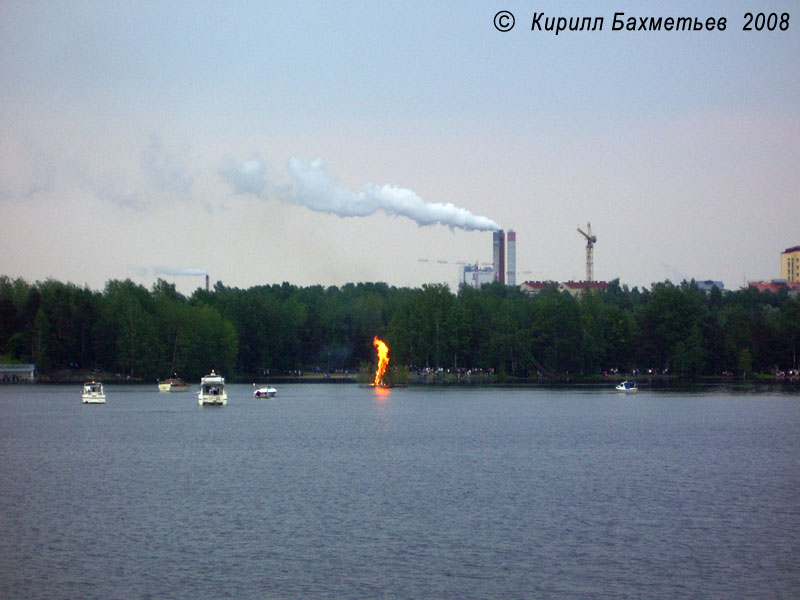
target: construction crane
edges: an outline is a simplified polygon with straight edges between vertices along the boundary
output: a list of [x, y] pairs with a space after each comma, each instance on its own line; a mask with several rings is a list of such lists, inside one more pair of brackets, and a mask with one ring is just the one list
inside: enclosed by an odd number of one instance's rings
[[596, 236], [592, 234], [591, 228], [591, 224], [587, 222], [587, 232], [583, 231], [579, 226], [576, 230], [585, 237], [587, 241], [586, 250], [586, 282], [593, 282], [593, 247], [597, 240]]

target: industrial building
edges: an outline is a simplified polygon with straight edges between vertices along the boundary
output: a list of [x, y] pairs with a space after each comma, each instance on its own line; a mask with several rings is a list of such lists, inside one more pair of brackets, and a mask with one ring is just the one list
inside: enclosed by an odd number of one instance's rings
[[494, 282], [494, 270], [491, 266], [481, 267], [477, 264], [472, 265], [463, 265], [459, 267], [459, 285], [465, 284], [475, 289], [479, 289], [482, 285]]
[[[479, 267], [478, 263], [472, 264], [462, 264], [459, 269], [459, 286], [464, 284], [476, 289], [485, 284], [495, 282], [516, 287], [517, 266], [516, 261], [516, 232], [512, 230], [499, 230], [493, 232], [493, 257], [492, 266]], [[587, 224], [586, 230], [577, 229], [585, 237], [587, 244], [586, 257], [587, 280], [559, 282], [551, 281], [525, 281], [518, 287], [527, 294], [536, 294], [549, 286], [577, 297], [587, 291], [606, 290], [607, 281], [593, 281], [593, 247], [597, 240], [591, 229], [591, 224]], [[721, 286], [721, 282], [708, 282], [711, 284]], [[421, 259], [426, 263], [428, 259]], [[446, 263], [449, 261], [438, 261]]]
[[[477, 264], [473, 266], [464, 266], [460, 269], [459, 282], [478, 288], [482, 285], [492, 281], [516, 287], [516, 232], [512, 230], [500, 230], [493, 232], [493, 263], [491, 268], [479, 268]], [[522, 291], [529, 294], [535, 294], [547, 287], [555, 287], [574, 296], [578, 296], [586, 291], [606, 290], [607, 283], [603, 281], [593, 281], [593, 262], [592, 251], [597, 239], [591, 230], [591, 225], [587, 224], [586, 233], [579, 228], [578, 231], [587, 239], [587, 281], [569, 281], [560, 283], [551, 281], [536, 282], [526, 281], [519, 286]]]

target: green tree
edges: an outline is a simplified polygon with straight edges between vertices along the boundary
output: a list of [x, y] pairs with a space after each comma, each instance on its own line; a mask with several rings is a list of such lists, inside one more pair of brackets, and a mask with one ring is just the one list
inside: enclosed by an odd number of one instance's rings
[[706, 352], [704, 344], [704, 340], [698, 325], [695, 325], [686, 340], [679, 340], [674, 347], [673, 354], [671, 361], [673, 366], [674, 372], [679, 376], [692, 378], [696, 377], [704, 372], [705, 366]]
[[583, 293], [579, 300], [579, 307], [583, 334], [582, 339], [582, 373], [596, 373], [602, 370], [607, 356], [607, 336], [610, 332], [609, 308], [596, 293]]
[[438, 368], [446, 364], [447, 358], [452, 355], [448, 342], [450, 341], [446, 327], [447, 323], [447, 317], [453, 305], [453, 296], [447, 286], [442, 284], [423, 284], [422, 293], [420, 300], [422, 304], [422, 313], [425, 317], [421, 323], [423, 339], [421, 341], [422, 348], [426, 348], [426, 365], [431, 365]]
[[580, 313], [577, 300], [565, 292], [560, 292], [554, 288], [542, 290], [535, 298], [535, 317], [532, 327], [533, 353], [549, 372], [560, 374], [577, 373], [581, 371], [581, 344], [583, 337]]
[[224, 375], [231, 376], [235, 374], [235, 367], [238, 350], [238, 342], [236, 332], [230, 321], [224, 319], [217, 309], [211, 306], [203, 304], [196, 306], [187, 306], [181, 313], [180, 334], [178, 340], [179, 370], [192, 379], [198, 379], [212, 370]]
[[165, 351], [163, 341], [159, 338], [154, 304], [152, 298], [145, 288], [129, 280], [121, 281], [114, 280], [107, 283], [104, 294], [106, 298], [106, 326], [112, 331], [115, 341], [115, 367], [121, 374], [149, 379], [159, 378], [159, 366]]
[[787, 299], [781, 308], [781, 329], [783, 341], [782, 345], [784, 350], [783, 361], [783, 367], [786, 368], [787, 366], [796, 372], [800, 367], [800, 300], [796, 299]]
[[[693, 282], [684, 282], [679, 288], [668, 281], [654, 285], [651, 296], [638, 312], [640, 359], [647, 365], [667, 370], [671, 367], [670, 361], [685, 349], [686, 342], [695, 327], [702, 327], [708, 311], [703, 294]], [[678, 346], [679, 341], [684, 343]]]
[[738, 369], [740, 373], [742, 378], [747, 378], [751, 374], [752, 370], [752, 356], [749, 348], [744, 348], [739, 351], [738, 365]]

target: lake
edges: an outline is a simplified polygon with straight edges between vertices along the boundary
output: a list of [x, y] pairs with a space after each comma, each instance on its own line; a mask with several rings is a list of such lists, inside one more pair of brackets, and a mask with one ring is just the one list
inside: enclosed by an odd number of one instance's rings
[[800, 598], [800, 395], [797, 388], [720, 388], [697, 392], [643, 389], [633, 396], [602, 388], [399, 388], [378, 391], [353, 385], [283, 384], [274, 399], [254, 399], [249, 385], [229, 385], [227, 407], [199, 407], [194, 393], [159, 393], [154, 386], [106, 386], [107, 405], [81, 405], [80, 386], [2, 386], [0, 399], [0, 598], [492, 598]]

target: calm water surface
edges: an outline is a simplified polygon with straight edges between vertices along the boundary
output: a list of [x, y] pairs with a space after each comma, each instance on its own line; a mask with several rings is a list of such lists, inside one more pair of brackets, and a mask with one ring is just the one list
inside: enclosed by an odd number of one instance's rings
[[106, 406], [81, 405], [80, 387], [0, 386], [0, 598], [798, 598], [800, 591], [800, 396], [795, 391], [682, 393], [645, 391], [631, 397], [606, 390], [405, 388], [382, 393], [352, 385], [284, 385], [274, 399], [253, 399], [251, 386], [231, 386], [226, 408], [198, 407], [193, 393], [159, 394], [153, 387], [108, 387]]

